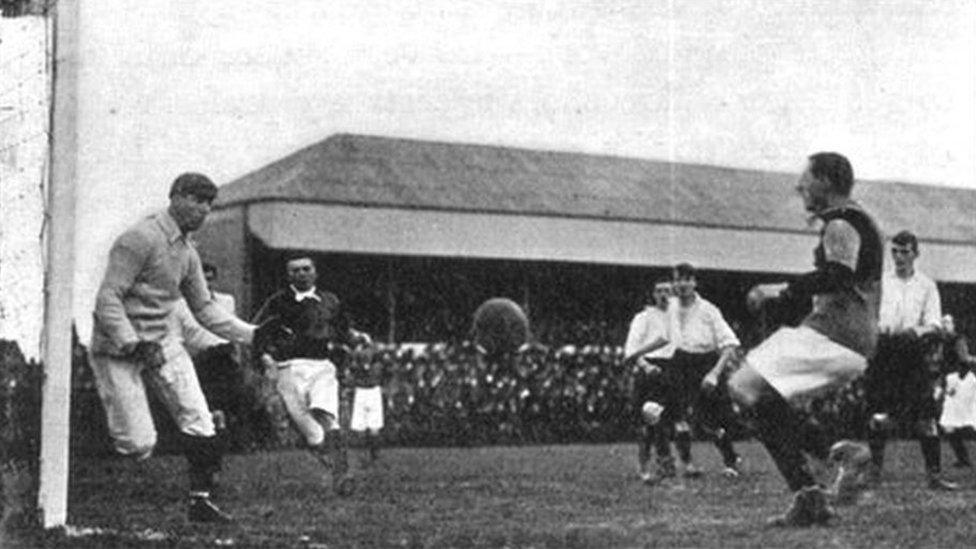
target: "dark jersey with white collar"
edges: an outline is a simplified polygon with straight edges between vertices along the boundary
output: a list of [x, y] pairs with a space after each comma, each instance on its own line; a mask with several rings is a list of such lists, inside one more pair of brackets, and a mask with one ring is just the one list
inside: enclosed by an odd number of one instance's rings
[[288, 287], [277, 292], [269, 297], [255, 316], [254, 322], [258, 324], [270, 318], [277, 317], [295, 334], [295, 340], [289, 344], [277, 346], [271, 354], [278, 361], [296, 358], [310, 358], [314, 359], [333, 358], [337, 345], [348, 345], [351, 337], [350, 324], [339, 299], [332, 293], [316, 289], [313, 293], [300, 299], [292, 288]]

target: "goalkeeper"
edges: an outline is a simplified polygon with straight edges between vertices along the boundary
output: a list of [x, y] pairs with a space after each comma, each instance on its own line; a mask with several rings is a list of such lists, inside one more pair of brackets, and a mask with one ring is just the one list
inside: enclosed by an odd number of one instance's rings
[[168, 208], [142, 220], [119, 236], [110, 250], [106, 272], [97, 294], [90, 351], [92, 369], [107, 418], [108, 429], [116, 452], [142, 460], [150, 457], [158, 439], [146, 394], [147, 385], [157, 392], [180, 430], [182, 450], [189, 464], [189, 520], [195, 522], [228, 522], [232, 519], [211, 501], [215, 475], [221, 469], [221, 451], [216, 439], [214, 423], [191, 360], [183, 345], [182, 329], [176, 312], [183, 297], [193, 315], [207, 330], [231, 342], [259, 345], [275, 337], [281, 326], [274, 322], [254, 327], [218, 306], [207, 287], [199, 256], [188, 235], [202, 225], [217, 194], [217, 186], [203, 174], [187, 173], [179, 176], [171, 185]]

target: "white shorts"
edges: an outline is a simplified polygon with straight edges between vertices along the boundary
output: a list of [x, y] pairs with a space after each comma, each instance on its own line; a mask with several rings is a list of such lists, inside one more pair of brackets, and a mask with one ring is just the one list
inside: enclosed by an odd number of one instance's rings
[[354, 431], [364, 431], [366, 430], [377, 431], [383, 428], [384, 424], [383, 411], [383, 398], [381, 388], [378, 386], [365, 388], [361, 387], [356, 388], [354, 393], [353, 408], [350, 429]]
[[745, 361], [789, 402], [812, 399], [851, 382], [862, 374], [868, 366], [865, 357], [829, 339], [822, 334], [806, 326], [794, 328], [781, 328], [746, 355]]
[[976, 376], [970, 375], [960, 379], [958, 373], [951, 373], [946, 376], [946, 392], [939, 424], [948, 432], [963, 428], [976, 428]]
[[339, 408], [339, 386], [336, 376], [336, 369], [333, 363], [326, 359], [292, 359], [278, 363], [276, 388], [284, 403], [286, 409], [295, 425], [310, 445], [320, 444], [325, 436], [321, 426], [308, 412], [313, 409], [321, 410], [333, 415], [336, 419], [334, 428], [338, 428]]
[[90, 360], [96, 383], [107, 417], [108, 430], [117, 451], [122, 454], [149, 456], [157, 442], [157, 433], [152, 416], [146, 390], [154, 390], [182, 433], [193, 436], [211, 437], [215, 435], [213, 420], [190, 357], [181, 345], [164, 345], [165, 364], [157, 370], [151, 370], [124, 358], [91, 353]]

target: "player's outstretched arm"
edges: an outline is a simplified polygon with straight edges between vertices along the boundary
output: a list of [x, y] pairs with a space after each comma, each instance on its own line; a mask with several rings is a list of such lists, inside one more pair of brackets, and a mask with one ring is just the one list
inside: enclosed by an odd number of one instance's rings
[[624, 357], [624, 363], [628, 365], [632, 364], [640, 357], [666, 346], [669, 342], [665, 337], [660, 336], [651, 342], [641, 347], [640, 347]]

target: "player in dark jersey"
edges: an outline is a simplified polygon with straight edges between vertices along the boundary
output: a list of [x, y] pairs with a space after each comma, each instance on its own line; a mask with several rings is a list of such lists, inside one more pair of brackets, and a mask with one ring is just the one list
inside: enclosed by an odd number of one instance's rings
[[380, 432], [384, 426], [384, 397], [382, 389], [383, 381], [383, 361], [369, 353], [364, 353], [353, 357], [350, 361], [349, 376], [350, 382], [354, 389], [353, 396], [350, 430], [361, 438], [362, 446], [366, 448], [368, 459], [367, 463], [373, 463], [379, 459], [380, 439]]
[[[822, 432], [803, 422], [796, 408], [811, 399], [843, 386], [863, 374], [876, 345], [884, 243], [872, 217], [849, 197], [855, 180], [849, 160], [836, 153], [818, 153], [811, 156], [796, 188], [803, 198], [805, 209], [821, 221], [820, 240], [814, 252], [815, 270], [786, 285], [762, 285], [749, 292], [748, 303], [755, 310], [771, 299], [812, 310], [797, 327], [782, 327], [746, 355], [738, 370], [732, 373], [727, 383], [729, 394], [754, 422], [757, 433], [794, 495], [791, 509], [771, 522], [777, 526], [808, 526], [826, 523], [835, 515], [827, 501], [827, 493], [806, 466], [804, 453], [820, 462], [832, 453]], [[870, 453], [865, 446], [845, 441], [834, 446], [833, 452], [844, 460], [837, 488], [840, 492], [849, 491], [868, 462]], [[716, 383], [719, 372], [709, 373], [705, 385]]]
[[347, 350], [369, 344], [360, 333], [353, 330], [338, 298], [333, 294], [316, 288], [317, 270], [312, 257], [302, 254], [294, 254], [285, 262], [289, 285], [268, 298], [255, 317], [258, 322], [275, 317], [295, 334], [285, 343], [276, 346], [260, 357], [263, 364], [276, 375], [276, 388], [294, 425], [304, 438], [310, 450], [332, 472], [334, 489], [342, 495], [354, 487], [347, 477], [348, 469], [347, 443], [340, 422], [339, 369], [348, 355]]

